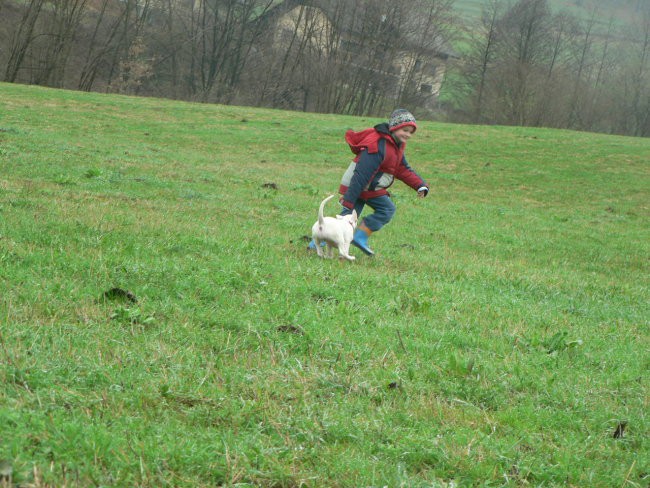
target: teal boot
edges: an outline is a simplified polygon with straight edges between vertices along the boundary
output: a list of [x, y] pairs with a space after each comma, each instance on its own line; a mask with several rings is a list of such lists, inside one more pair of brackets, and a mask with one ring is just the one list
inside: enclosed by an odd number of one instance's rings
[[364, 253], [369, 256], [373, 256], [374, 252], [369, 248], [368, 243], [369, 236], [373, 233], [369, 228], [367, 228], [363, 222], [362, 224], [357, 227], [354, 234], [352, 244], [359, 248]]
[[[313, 251], [316, 250], [316, 244], [314, 240], [312, 239], [308, 245], [308, 249]], [[324, 241], [321, 242], [321, 247], [325, 247], [326, 246], [326, 242]]]

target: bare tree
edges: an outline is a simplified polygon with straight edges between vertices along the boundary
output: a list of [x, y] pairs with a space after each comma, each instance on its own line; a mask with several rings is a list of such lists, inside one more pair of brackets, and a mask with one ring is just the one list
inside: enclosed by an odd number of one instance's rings
[[176, 22], [175, 13], [175, 4], [173, 0], [167, 0], [165, 4], [166, 9], [165, 24], [165, 30], [166, 38], [168, 39], [167, 48], [168, 55], [166, 57], [169, 61], [169, 74], [171, 81], [171, 88], [174, 98], [176, 97], [178, 84], [179, 84], [179, 63], [178, 58], [179, 52], [178, 41], [181, 41], [180, 36], [177, 39], [175, 26]]
[[344, 27], [347, 16], [345, 0], [336, 0], [328, 12], [330, 21], [323, 33], [323, 47], [318, 54], [316, 68], [317, 77], [313, 88], [314, 96], [314, 105], [310, 108], [319, 112], [339, 112], [341, 100], [345, 87], [347, 74], [351, 68], [345, 64], [340, 62], [342, 49]]
[[361, 2], [348, 0], [329, 0], [314, 2], [293, 0], [282, 3], [272, 11], [277, 22], [267, 29], [273, 33], [261, 43], [261, 49], [256, 50], [251, 68], [263, 72], [257, 83], [257, 104], [304, 110], [357, 114], [383, 113], [396, 104], [404, 103], [416, 106], [433, 97], [431, 93], [424, 93], [420, 88], [434, 76], [436, 53], [451, 36], [451, 0], [414, 0], [366, 0]]
[[433, 62], [437, 56], [446, 49], [454, 35], [454, 27], [453, 0], [446, 0], [428, 1], [411, 1], [411, 11], [407, 9], [403, 35], [406, 49], [398, 51], [396, 61], [401, 67], [400, 79], [398, 84], [397, 105], [419, 105], [426, 104], [434, 93], [422, 91], [422, 87], [430, 83], [435, 76], [435, 71], [440, 67]]
[[[305, 70], [300, 68], [309, 64], [309, 57], [315, 51], [319, 51], [319, 32], [324, 22], [318, 15], [317, 11], [305, 5], [299, 5], [288, 17], [286, 22], [276, 31], [278, 44], [274, 51], [276, 63], [271, 65], [271, 69], [265, 78], [265, 83], [261, 93], [261, 100], [270, 95], [273, 106], [296, 109], [300, 106], [305, 106], [307, 98], [304, 79]], [[302, 91], [302, 103], [295, 98], [298, 91]]]
[[107, 85], [116, 91], [125, 92], [132, 83], [131, 76], [134, 74], [131, 69], [134, 53], [142, 54], [143, 50], [145, 26], [151, 12], [151, 0], [126, 0], [121, 3], [122, 14], [118, 16], [122, 22], [115, 26], [117, 30], [116, 39], [110, 58]]
[[502, 0], [491, 0], [483, 9], [480, 23], [477, 29], [472, 29], [470, 36], [470, 47], [463, 62], [463, 71], [462, 75], [466, 81], [469, 92], [466, 96], [470, 104], [471, 118], [473, 122], [478, 123], [483, 121], [483, 115], [489, 72], [492, 68], [496, 56], [497, 40], [497, 30], [502, 8]]
[[650, 13], [646, 13], [638, 26], [637, 40], [634, 44], [634, 50], [631, 56], [629, 89], [630, 97], [630, 111], [632, 127], [630, 133], [637, 136], [650, 136]]
[[529, 124], [533, 115], [531, 109], [540, 88], [540, 76], [544, 71], [543, 67], [548, 59], [549, 49], [549, 30], [550, 12], [547, 0], [520, 0], [505, 16], [501, 22], [500, 31], [502, 55], [502, 75], [499, 81], [499, 96], [505, 101], [507, 114], [506, 122], [518, 125], [524, 125]]
[[379, 42], [369, 34], [372, 26], [382, 26], [389, 13], [379, 1], [353, 2], [346, 0], [333, 0], [316, 8], [301, 2], [286, 2], [281, 23], [277, 24], [272, 35], [266, 42], [267, 48], [258, 53], [259, 57], [267, 60], [265, 74], [259, 90], [258, 104], [270, 104], [277, 107], [330, 112], [364, 113], [372, 109], [377, 100], [381, 79], [380, 70], [390, 65], [391, 60], [373, 58], [373, 47]]
[[550, 55], [547, 65], [545, 77], [541, 87], [540, 93], [536, 100], [535, 117], [531, 124], [537, 126], [545, 125], [559, 127], [565, 127], [569, 124], [566, 112], [566, 107], [569, 102], [566, 88], [570, 86], [572, 77], [567, 67], [570, 62], [573, 51], [572, 47], [575, 45], [575, 37], [578, 31], [577, 21], [572, 15], [563, 13], [553, 16], [552, 28], [549, 32], [551, 37], [550, 42]]
[[[468, 109], [473, 115], [472, 120], [486, 122], [522, 125], [547, 125], [561, 127], [568, 125], [566, 106], [570, 105], [572, 89], [577, 81], [573, 63], [576, 41], [577, 23], [571, 15], [566, 14], [552, 15], [546, 0], [520, 0], [517, 4], [502, 13], [498, 10], [499, 2], [495, 1], [485, 13], [480, 34], [474, 38], [465, 63], [464, 77], [470, 89]], [[588, 64], [586, 54], [581, 62], [584, 67]]]
[[86, 0], [52, 0], [50, 13], [46, 18], [44, 29], [47, 44], [43, 52], [43, 58], [40, 64], [40, 69], [35, 75], [34, 82], [38, 84], [59, 87], [63, 86], [65, 70], [70, 53], [75, 41], [75, 34], [78, 30], [84, 16], [86, 5]]
[[195, 45], [193, 49], [196, 55], [193, 67], [198, 74], [200, 98], [205, 101], [212, 99], [219, 101], [227, 101], [236, 87], [251, 50], [253, 41], [259, 34], [255, 20], [271, 7], [272, 1], [261, 2], [254, 0], [202, 0], [197, 5], [197, 23]]
[[86, 52], [82, 55], [83, 63], [79, 75], [79, 79], [77, 87], [81, 90], [88, 91], [93, 90], [101, 66], [108, 66], [111, 55], [118, 47], [121, 31], [120, 27], [123, 23], [128, 11], [125, 7], [121, 9], [117, 13], [113, 13], [111, 7], [115, 4], [114, 0], [102, 0], [99, 10], [90, 26], [90, 35], [83, 39], [82, 46], [86, 47]]
[[594, 8], [590, 19], [587, 23], [583, 36], [578, 55], [576, 74], [575, 76], [573, 93], [571, 99], [569, 113], [569, 127], [583, 127], [583, 122], [581, 119], [581, 112], [579, 109], [581, 104], [580, 95], [585, 93], [586, 84], [583, 79], [585, 69], [589, 63], [589, 57], [593, 42], [592, 33], [597, 16], [597, 9]]
[[10, 54], [5, 71], [5, 81], [10, 82], [16, 81], [18, 73], [21, 68], [27, 52], [29, 48], [34, 40], [34, 31], [36, 23], [41, 13], [44, 4], [44, 0], [31, 0], [24, 5], [22, 18], [17, 27], [12, 38], [11, 45], [9, 49]]
[[[610, 53], [610, 46], [615, 35], [614, 28], [615, 24], [613, 18], [610, 18], [607, 31], [602, 42], [595, 41], [593, 58], [595, 64], [589, 87], [590, 96], [585, 99], [582, 108], [582, 112], [583, 128], [587, 130], [605, 131], [609, 131], [611, 126], [612, 111], [610, 103], [611, 98], [607, 85], [615, 69], [616, 63]], [[600, 49], [600, 53], [595, 53], [596, 49]]]

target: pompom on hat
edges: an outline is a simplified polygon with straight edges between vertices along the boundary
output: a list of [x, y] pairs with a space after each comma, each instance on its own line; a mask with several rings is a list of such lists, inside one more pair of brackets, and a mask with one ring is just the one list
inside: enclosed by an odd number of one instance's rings
[[395, 109], [391, 114], [388, 122], [389, 130], [392, 132], [401, 128], [408, 126], [412, 126], [415, 132], [416, 128], [417, 130], [416, 120], [414, 116], [407, 110], [403, 109]]

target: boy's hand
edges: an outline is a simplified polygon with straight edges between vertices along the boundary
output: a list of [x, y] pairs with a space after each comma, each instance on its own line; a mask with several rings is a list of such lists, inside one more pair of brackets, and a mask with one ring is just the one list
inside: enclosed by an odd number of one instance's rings
[[423, 186], [424, 187], [421, 187], [417, 190], [418, 198], [422, 198], [426, 197], [429, 191], [429, 189], [428, 188]]

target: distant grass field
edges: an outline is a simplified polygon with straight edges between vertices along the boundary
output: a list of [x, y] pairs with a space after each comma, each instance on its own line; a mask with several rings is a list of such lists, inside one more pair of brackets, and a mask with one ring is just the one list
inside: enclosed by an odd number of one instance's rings
[[[620, 2], [597, 0], [584, 0], [580, 1], [570, 0], [549, 0], [548, 4], [554, 13], [567, 12], [585, 20], [590, 20], [595, 8], [596, 12], [596, 21], [599, 22], [602, 28], [606, 29], [609, 21], [612, 16], [622, 26], [628, 24], [641, 15], [636, 9], [635, 2]], [[490, 4], [490, 0], [454, 0], [453, 5], [454, 8], [464, 22], [470, 24], [480, 18], [483, 11], [484, 7]], [[514, 2], [503, 2], [503, 7], [516, 3]]]
[[334, 191], [351, 155], [342, 139], [346, 128], [362, 129], [378, 120], [99, 95], [0, 83], [0, 427], [0, 485], [5, 486], [110, 486], [415, 487], [514, 486], [647, 487], [650, 480], [649, 370], [650, 140], [541, 129], [450, 125], [422, 122], [408, 149], [409, 162], [431, 183], [432, 192], [424, 201], [399, 182], [392, 192], [399, 209], [391, 225], [371, 237], [376, 258], [358, 255], [355, 263], [320, 259], [306, 251], [306, 239], [321, 199]]

